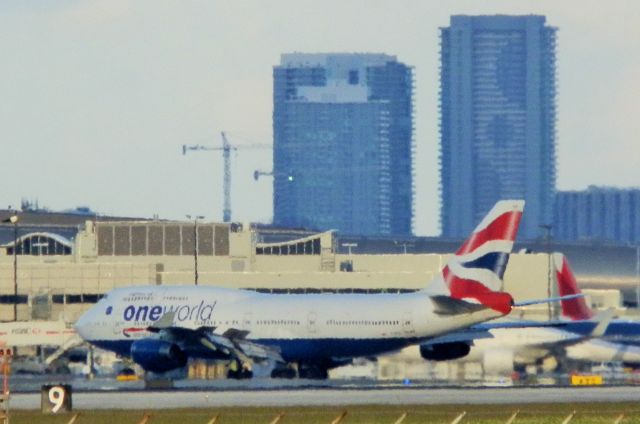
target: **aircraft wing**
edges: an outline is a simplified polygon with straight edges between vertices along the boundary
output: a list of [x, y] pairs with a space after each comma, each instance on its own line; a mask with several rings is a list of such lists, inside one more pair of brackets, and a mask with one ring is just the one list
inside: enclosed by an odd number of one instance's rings
[[474, 340], [486, 338], [493, 338], [493, 336], [488, 329], [471, 327], [471, 328], [466, 329], [450, 333], [440, 336], [432, 338], [420, 343], [420, 345], [433, 345], [460, 342], [465, 342], [472, 344]]
[[[551, 327], [567, 332], [570, 336], [558, 341], [542, 343], [536, 346], [543, 349], [547, 349], [555, 354], [561, 353], [568, 347], [596, 338], [602, 338], [606, 331], [614, 316], [615, 311], [612, 309], [608, 309], [596, 315], [596, 317], [592, 320], [597, 325], [587, 334], [582, 334], [571, 332], [570, 328], [563, 329], [561, 323], [556, 322], [556, 326], [551, 325]], [[554, 324], [554, 322], [550, 322], [550, 324]]]
[[280, 362], [284, 361], [278, 350], [272, 347], [247, 340], [248, 331], [230, 328], [221, 333], [216, 331], [216, 327], [200, 327], [196, 329], [174, 326], [174, 312], [168, 312], [152, 326], [148, 327], [148, 331], [159, 334], [160, 339], [173, 342], [185, 350], [205, 348], [212, 353], [222, 354], [231, 358], [237, 358], [244, 362], [249, 361], [270, 359]]
[[500, 329], [520, 329], [525, 330], [529, 328], [549, 328], [567, 332], [569, 334], [575, 335], [575, 337], [569, 337], [564, 340], [545, 343], [543, 342], [535, 346], [541, 349], [549, 350], [567, 347], [584, 341], [593, 338], [599, 338], [603, 336], [614, 315], [614, 310], [609, 310], [601, 313], [595, 319], [596, 325], [592, 331], [586, 335], [571, 332], [570, 328], [564, 328], [569, 326], [571, 322], [558, 320], [546, 321], [519, 320], [507, 321], [499, 321], [480, 323], [468, 328], [432, 338], [420, 343], [422, 345], [431, 345], [444, 343], [465, 342], [472, 344], [474, 340], [495, 337], [491, 334], [491, 330]]

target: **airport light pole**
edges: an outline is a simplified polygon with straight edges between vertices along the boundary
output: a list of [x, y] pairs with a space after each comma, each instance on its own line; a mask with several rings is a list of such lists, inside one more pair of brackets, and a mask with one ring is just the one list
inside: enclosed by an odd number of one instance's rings
[[197, 227], [198, 219], [204, 219], [204, 216], [198, 215], [194, 216], [190, 215], [185, 215], [189, 220], [193, 219], [194, 223], [193, 231], [194, 231], [193, 235], [194, 243], [194, 285], [198, 286], [198, 234]]
[[348, 256], [350, 257], [352, 253], [352, 248], [356, 247], [359, 245], [356, 243], [342, 243], [341, 245], [348, 248]]
[[[550, 298], [552, 289], [551, 280], [551, 238], [552, 224], [540, 224], [539, 227], [545, 231], [545, 236], [547, 255], [547, 291], [547, 297]], [[552, 307], [551, 303], [547, 303], [548, 309], [548, 319], [552, 319]]]
[[406, 255], [408, 251], [408, 246], [413, 247], [414, 245], [413, 243], [406, 241], [400, 241], [394, 240], [394, 244], [399, 245], [401, 245], [403, 249], [403, 254]]
[[17, 272], [17, 253], [18, 231], [18, 227], [19, 217], [16, 212], [9, 218], [9, 222], [13, 224], [14, 228], [14, 234], [13, 257], [13, 282], [14, 286], [13, 317], [13, 321], [17, 321], [17, 311], [18, 295]]

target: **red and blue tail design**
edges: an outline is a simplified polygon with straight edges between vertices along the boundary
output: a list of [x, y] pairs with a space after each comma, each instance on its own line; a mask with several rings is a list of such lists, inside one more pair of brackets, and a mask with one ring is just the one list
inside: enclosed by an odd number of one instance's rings
[[[554, 253], [553, 258], [555, 269], [556, 280], [558, 287], [558, 292], [560, 296], [564, 296], [578, 294], [582, 294], [577, 285], [576, 279], [566, 258], [562, 253]], [[561, 300], [562, 315], [572, 320], [585, 320], [593, 317], [594, 313], [587, 304], [584, 298], [574, 298], [576, 299]]]
[[481, 304], [501, 313], [506, 314], [510, 312], [513, 302], [511, 295], [500, 291], [502, 287], [502, 281], [522, 216], [525, 201], [519, 200], [505, 200], [497, 203], [476, 228], [471, 235], [450, 259], [442, 271], [442, 280], [451, 297]]

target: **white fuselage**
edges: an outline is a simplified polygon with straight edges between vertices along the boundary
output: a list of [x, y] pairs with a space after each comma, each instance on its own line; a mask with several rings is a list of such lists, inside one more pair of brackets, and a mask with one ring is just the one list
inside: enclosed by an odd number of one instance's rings
[[470, 313], [444, 315], [435, 313], [431, 297], [422, 292], [403, 294], [314, 294], [284, 295], [264, 294], [250, 291], [204, 287], [134, 287], [112, 291], [78, 321], [76, 328], [83, 339], [105, 346], [112, 344], [120, 350], [127, 349], [122, 345], [142, 338], [155, 337], [148, 329], [169, 311], [175, 312], [173, 326], [195, 330], [202, 327], [213, 327], [216, 334], [223, 334], [230, 329], [248, 331], [247, 340], [279, 347], [285, 357], [293, 358], [300, 350], [295, 341], [323, 341], [313, 348], [323, 350], [322, 355], [333, 357], [353, 357], [398, 349], [406, 345], [496, 317], [500, 314], [486, 308]]

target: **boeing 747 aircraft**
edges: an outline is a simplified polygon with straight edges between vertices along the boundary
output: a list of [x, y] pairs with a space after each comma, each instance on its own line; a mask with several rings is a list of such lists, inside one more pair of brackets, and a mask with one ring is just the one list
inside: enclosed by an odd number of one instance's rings
[[295, 371], [300, 378], [326, 378], [328, 369], [349, 363], [354, 357], [373, 356], [392, 351], [508, 314], [514, 305], [511, 295], [501, 291], [502, 280], [522, 215], [524, 201], [499, 201], [454, 255], [449, 260], [437, 278], [425, 289], [414, 293], [394, 294], [266, 294], [250, 291], [198, 286], [139, 286], [115, 289], [82, 316], [76, 324], [78, 334], [92, 344], [131, 358], [147, 371], [164, 372], [185, 366], [189, 358], [204, 358], [245, 362], [271, 360], [278, 364], [272, 373], [274, 377], [289, 376]]

